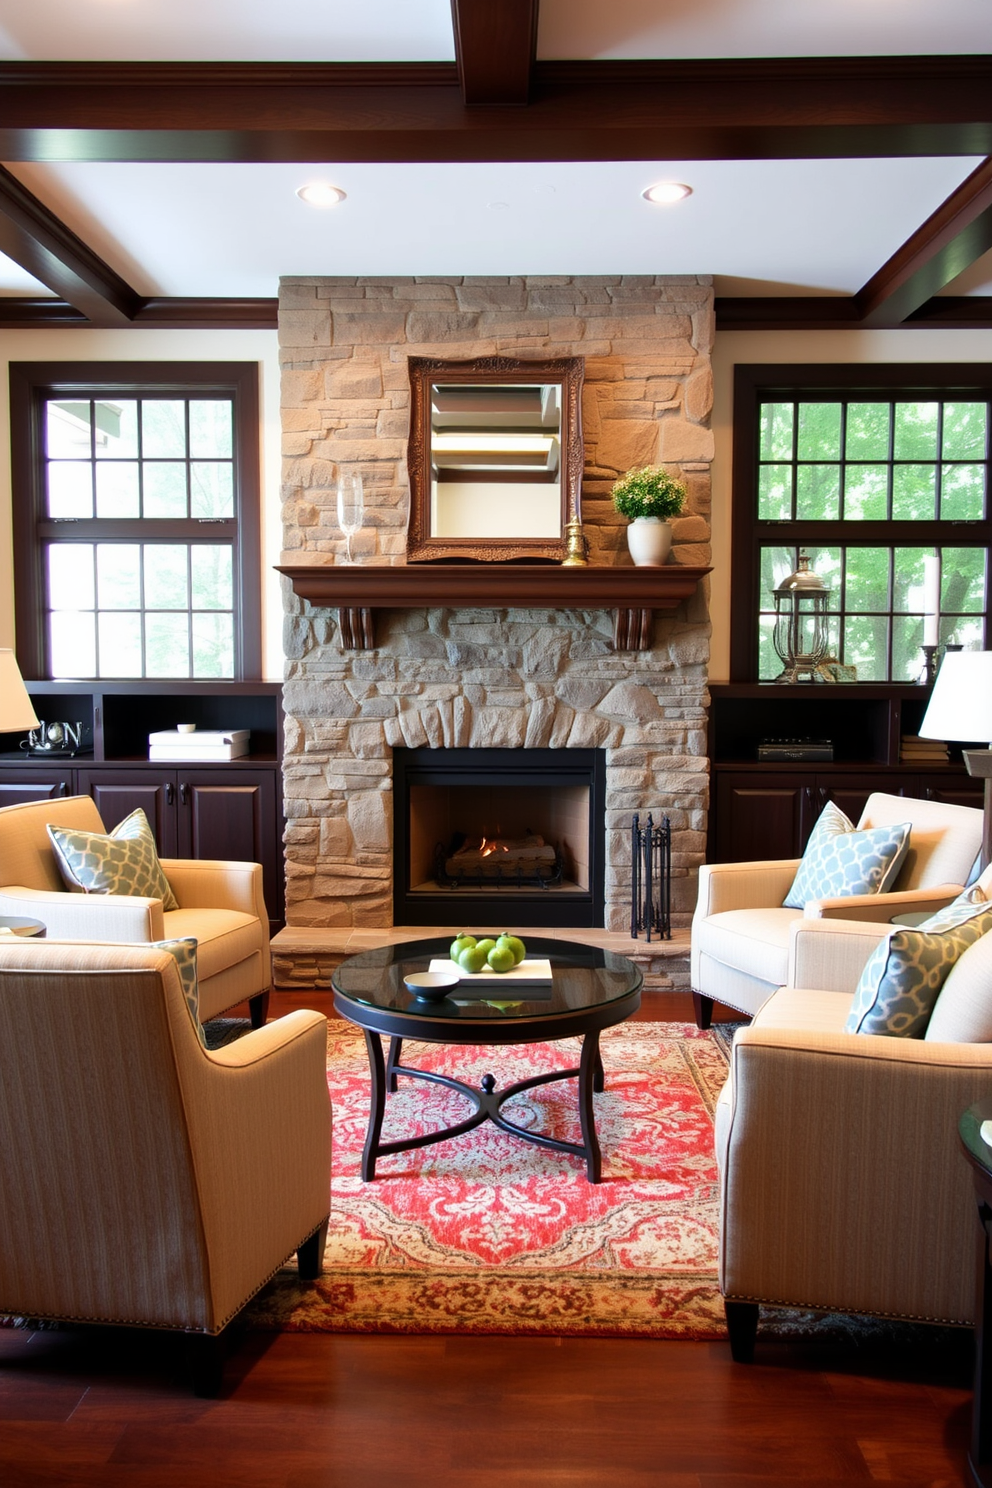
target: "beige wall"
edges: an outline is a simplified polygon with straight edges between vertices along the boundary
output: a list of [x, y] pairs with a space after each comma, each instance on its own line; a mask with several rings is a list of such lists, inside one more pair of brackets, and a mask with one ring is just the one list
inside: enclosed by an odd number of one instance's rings
[[712, 424], [715, 437], [715, 456], [712, 471], [712, 544], [714, 573], [711, 578], [711, 637], [710, 682], [729, 680], [729, 609], [731, 562], [730, 519], [732, 501], [731, 474], [733, 390], [734, 367], [738, 364], [864, 362], [986, 362], [992, 359], [992, 330], [916, 330], [865, 332], [737, 332], [717, 334], [713, 351], [714, 401]]
[[[112, 331], [67, 330], [0, 332], [0, 449], [9, 450], [8, 363], [26, 361], [256, 361], [260, 366], [261, 448], [263, 506], [262, 510], [263, 678], [281, 681], [283, 671], [282, 604], [278, 577], [273, 567], [279, 560], [281, 536], [279, 381], [277, 337], [275, 331]], [[9, 459], [5, 456], [0, 462], [0, 646], [14, 645], [13, 582], [11, 535], [12, 492]]]

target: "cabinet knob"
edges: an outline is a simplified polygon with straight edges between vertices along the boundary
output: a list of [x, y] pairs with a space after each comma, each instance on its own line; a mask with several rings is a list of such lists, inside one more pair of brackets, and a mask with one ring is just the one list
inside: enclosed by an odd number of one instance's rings
[[179, 787], [180, 799], [181, 804], [184, 806], [188, 803], [189, 793], [189, 788], [187, 782], [182, 782]]
[[167, 782], [165, 785], [164, 790], [165, 801], [166, 805], [171, 806], [174, 800], [174, 788], [171, 782]]

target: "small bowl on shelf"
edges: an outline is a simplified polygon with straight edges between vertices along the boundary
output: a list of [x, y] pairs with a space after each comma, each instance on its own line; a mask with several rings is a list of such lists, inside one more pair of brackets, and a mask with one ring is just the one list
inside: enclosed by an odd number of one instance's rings
[[437, 972], [423, 971], [404, 976], [404, 985], [419, 1001], [436, 1002], [443, 1000], [459, 983], [459, 976], [454, 972]]

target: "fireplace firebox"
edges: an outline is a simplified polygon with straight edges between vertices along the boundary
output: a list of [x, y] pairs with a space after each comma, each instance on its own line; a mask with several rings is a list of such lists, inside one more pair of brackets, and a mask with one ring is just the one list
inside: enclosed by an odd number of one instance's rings
[[394, 923], [414, 925], [473, 924], [590, 928], [604, 925], [605, 831], [605, 754], [598, 749], [419, 749], [394, 750]]

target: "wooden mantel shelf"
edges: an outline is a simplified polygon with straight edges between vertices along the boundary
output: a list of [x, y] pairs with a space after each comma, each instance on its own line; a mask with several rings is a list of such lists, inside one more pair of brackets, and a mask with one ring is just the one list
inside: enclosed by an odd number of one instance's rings
[[615, 609], [614, 644], [617, 650], [644, 650], [650, 646], [653, 611], [673, 609], [692, 594], [710, 568], [672, 564], [655, 568], [589, 566], [581, 567], [480, 563], [476, 564], [404, 564], [399, 566], [314, 564], [278, 566], [278, 571], [290, 579], [295, 593], [315, 605], [339, 608], [343, 644], [350, 650], [374, 647], [374, 612], [379, 609], [434, 607], [461, 608], [539, 608]]

